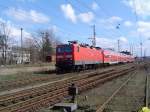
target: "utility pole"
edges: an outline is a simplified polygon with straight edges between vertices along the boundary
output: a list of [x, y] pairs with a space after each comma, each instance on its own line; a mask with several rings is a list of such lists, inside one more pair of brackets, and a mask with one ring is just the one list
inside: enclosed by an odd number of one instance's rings
[[120, 52], [120, 40], [118, 40], [118, 52]]
[[23, 62], [23, 41], [22, 36], [23, 28], [21, 28], [21, 65]]
[[134, 55], [134, 51], [133, 44], [131, 44], [131, 53], [132, 51], [131, 55]]
[[141, 41], [140, 45], [141, 47], [141, 59], [142, 57], [142, 45], [143, 45]]
[[96, 36], [95, 25], [93, 25], [93, 46], [96, 47]]
[[144, 59], [146, 56], [146, 51], [147, 49], [145, 47], [144, 52]]
[[130, 45], [129, 43], [130, 49], [130, 54], [133, 55], [133, 47], [132, 42]]
[[92, 38], [87, 38], [90, 39], [92, 40], [92, 46], [95, 47], [96, 47], [96, 36], [95, 25], [92, 25], [93, 30], [93, 34]]

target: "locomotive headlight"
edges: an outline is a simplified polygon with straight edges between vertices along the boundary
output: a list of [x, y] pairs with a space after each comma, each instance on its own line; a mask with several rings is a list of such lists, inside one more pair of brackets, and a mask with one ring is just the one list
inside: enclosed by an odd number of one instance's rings
[[66, 58], [72, 58], [72, 55], [66, 55]]

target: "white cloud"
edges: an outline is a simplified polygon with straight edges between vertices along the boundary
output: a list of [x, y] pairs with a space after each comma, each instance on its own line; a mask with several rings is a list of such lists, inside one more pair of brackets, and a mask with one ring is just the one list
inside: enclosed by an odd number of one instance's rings
[[92, 9], [94, 10], [98, 10], [99, 8], [98, 4], [95, 2], [93, 2], [91, 6]]
[[[135, 40], [133, 40], [133, 43], [137, 45], [134, 46], [134, 53], [135, 51], [137, 55], [138, 53], [138, 56], [141, 56], [140, 51], [140, 43], [142, 39], [143, 45], [143, 51], [145, 48], [148, 49], [150, 44], [150, 40], [148, 40], [150, 37], [150, 22], [146, 21], [139, 21], [136, 23], [137, 27], [137, 31], [134, 29], [130, 31], [128, 35]], [[149, 55], [150, 57], [150, 53], [147, 49], [147, 55]]]
[[111, 39], [103, 37], [98, 37], [97, 36], [96, 41], [97, 46], [99, 46], [103, 48], [113, 48], [114, 50], [115, 47], [115, 43], [117, 42], [113, 39]]
[[139, 29], [137, 29], [139, 33], [140, 33], [142, 37], [146, 38], [150, 38], [150, 22], [140, 21], [138, 23], [137, 21], [138, 28]]
[[[12, 26], [11, 27], [11, 32], [10, 36], [14, 38], [18, 38], [19, 37], [20, 39], [21, 31], [19, 28]], [[32, 38], [31, 34], [25, 30], [23, 30], [23, 36], [26, 38]]]
[[125, 21], [124, 24], [124, 26], [129, 27], [133, 26], [133, 23], [130, 21]]
[[89, 23], [94, 19], [94, 14], [92, 12], [88, 12], [86, 13], [80, 13], [78, 16], [78, 17], [82, 22]]
[[86, 23], [90, 23], [94, 18], [94, 14], [91, 12], [85, 12], [77, 14], [76, 14], [74, 9], [71, 4], [63, 4], [60, 6], [63, 13], [66, 18], [70, 20], [74, 23], [77, 23], [75, 22], [80, 21]]
[[150, 0], [124, 0], [123, 3], [131, 8], [133, 12], [137, 11], [135, 12], [140, 16], [146, 18], [144, 17], [150, 16]]
[[61, 6], [61, 10], [62, 10], [66, 18], [69, 19], [74, 23], [75, 23], [77, 18], [76, 17], [75, 12], [71, 4], [62, 4]]
[[129, 42], [128, 41], [126, 37], [121, 36], [119, 39], [121, 41], [125, 43]]
[[[18, 28], [13, 24], [9, 21], [5, 21], [4, 19], [0, 18], [0, 22], [5, 23], [8, 30], [10, 30], [9, 39], [10, 41], [14, 41], [16, 45], [17, 42], [19, 45], [20, 41], [21, 32], [20, 28]], [[25, 30], [23, 30], [23, 37], [24, 39], [27, 38], [33, 39], [31, 34]], [[12, 44], [14, 44], [13, 42]]]
[[118, 39], [116, 38], [116, 39], [104, 37], [98, 37], [96, 38], [96, 42], [97, 46], [99, 46], [103, 48], [110, 48], [116, 50], [114, 51], [118, 51], [118, 43], [117, 45], [118, 41], [119, 38], [120, 42], [121, 40], [120, 48], [121, 52], [123, 50], [128, 50], [129, 52], [129, 44], [127, 38], [123, 36], [119, 37], [118, 36]]
[[18, 20], [23, 21], [29, 22], [40, 23], [46, 23], [50, 21], [50, 18], [44, 14], [36, 11], [35, 10], [31, 10], [27, 11], [22, 9], [10, 8], [4, 12], [8, 15], [8, 16], [13, 17]]
[[113, 16], [109, 18], [108, 17], [108, 21], [112, 23], [122, 21], [122, 18], [117, 16]]
[[107, 29], [116, 29], [116, 25], [122, 21], [123, 19], [121, 17], [115, 16], [110, 17], [105, 19], [100, 19], [99, 21], [99, 25], [104, 28]]

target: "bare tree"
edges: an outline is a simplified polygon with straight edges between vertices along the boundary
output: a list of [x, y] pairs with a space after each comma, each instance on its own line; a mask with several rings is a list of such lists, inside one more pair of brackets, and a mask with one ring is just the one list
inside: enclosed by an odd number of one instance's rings
[[38, 30], [36, 33], [32, 34], [31, 38], [26, 38], [24, 42], [24, 46], [27, 50], [28, 48], [28, 50], [30, 54], [30, 61], [33, 63], [41, 61], [44, 62], [46, 61], [46, 57], [48, 56], [52, 56], [56, 53], [55, 52], [56, 45], [61, 43], [57, 37], [56, 39], [56, 37], [53, 30], [49, 29], [51, 30]]
[[0, 46], [2, 50], [2, 64], [6, 64], [7, 60], [7, 55], [8, 43], [10, 32], [11, 31], [10, 28], [7, 23], [1, 22], [0, 25]]
[[35, 38], [31, 39], [33, 38], [26, 38], [24, 42], [24, 45], [26, 46], [24, 46], [28, 52], [29, 54], [30, 52], [30, 62], [34, 63], [39, 61], [40, 59], [39, 54], [40, 56], [40, 50], [41, 48], [38, 42]]
[[56, 37], [54, 32], [53, 29], [47, 29], [45, 30], [38, 30], [36, 36], [34, 33], [34, 40], [36, 44], [36, 47], [38, 47], [40, 52], [39, 57], [40, 55], [40, 60], [42, 61], [46, 61], [45, 58], [46, 60], [46, 56], [51, 56], [55, 54], [55, 51], [56, 45], [61, 43], [59, 39], [57, 38]]

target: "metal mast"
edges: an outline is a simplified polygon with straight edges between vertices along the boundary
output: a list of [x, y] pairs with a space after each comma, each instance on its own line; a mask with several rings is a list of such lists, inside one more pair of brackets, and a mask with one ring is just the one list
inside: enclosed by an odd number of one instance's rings
[[23, 63], [23, 43], [22, 34], [23, 28], [21, 28], [21, 63]]
[[96, 36], [95, 25], [93, 25], [93, 38], [92, 42], [94, 47], [96, 47]]

